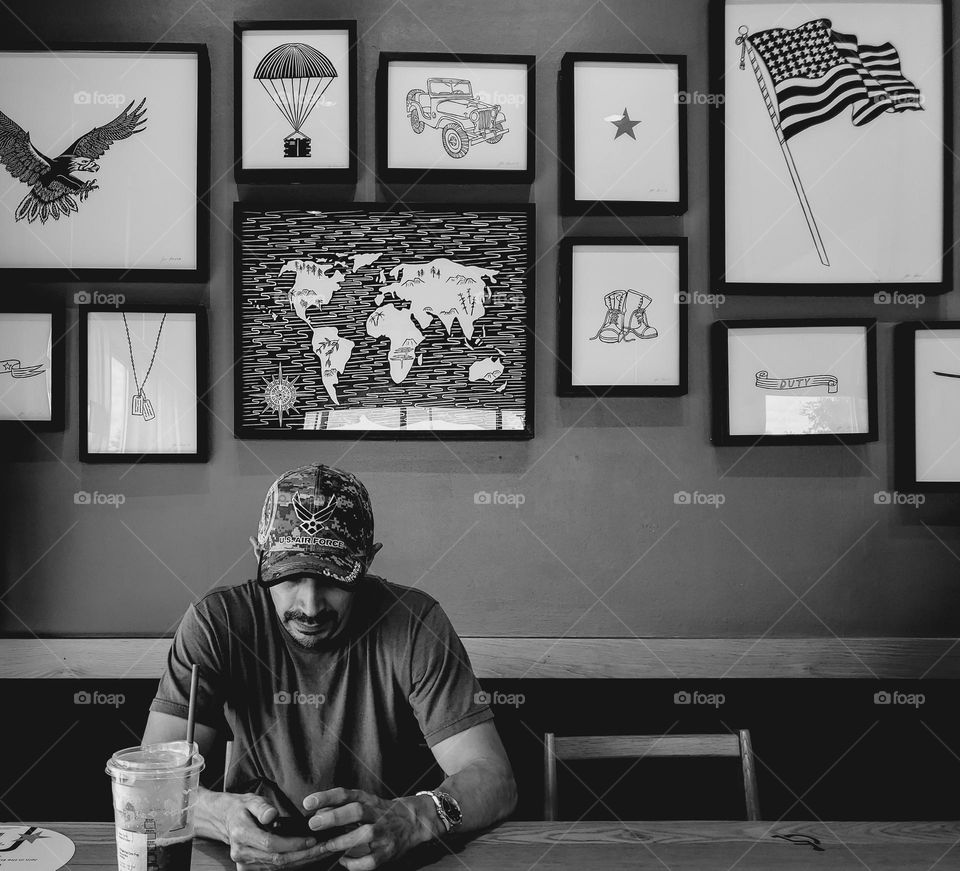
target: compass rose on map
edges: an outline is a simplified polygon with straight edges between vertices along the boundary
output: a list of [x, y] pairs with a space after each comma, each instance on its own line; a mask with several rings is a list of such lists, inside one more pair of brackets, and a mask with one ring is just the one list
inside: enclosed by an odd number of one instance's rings
[[282, 362], [278, 366], [278, 374], [271, 378], [261, 377], [265, 384], [263, 396], [263, 401], [268, 411], [276, 412], [278, 416], [278, 425], [283, 426], [283, 413], [295, 410], [298, 393], [296, 385], [298, 377], [288, 378], [284, 377], [282, 370]]

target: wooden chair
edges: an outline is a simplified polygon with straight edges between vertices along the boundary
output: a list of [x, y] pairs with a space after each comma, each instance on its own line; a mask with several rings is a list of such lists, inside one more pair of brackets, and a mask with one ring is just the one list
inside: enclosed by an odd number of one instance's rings
[[742, 773], [746, 802], [747, 820], [760, 820], [760, 813], [755, 771], [755, 763], [749, 730], [740, 730], [738, 734], [710, 734], [643, 736], [559, 736], [546, 732], [544, 746], [544, 820], [557, 820], [558, 806], [557, 779], [557, 760], [575, 760], [613, 758], [684, 757], [740, 757], [742, 764]]

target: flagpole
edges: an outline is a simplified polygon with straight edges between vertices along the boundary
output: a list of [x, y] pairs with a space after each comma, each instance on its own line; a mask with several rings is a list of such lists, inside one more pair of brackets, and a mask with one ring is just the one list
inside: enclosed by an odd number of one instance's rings
[[803, 214], [821, 262], [825, 267], [830, 265], [822, 238], [788, 144], [782, 130], [778, 114], [768, 90], [753, 47], [747, 36], [748, 28], [742, 24], [738, 31], [740, 35], [736, 41], [741, 47], [740, 70], [745, 69], [745, 54], [749, 55], [751, 66], [753, 70], [788, 169], [791, 180], [795, 188]]

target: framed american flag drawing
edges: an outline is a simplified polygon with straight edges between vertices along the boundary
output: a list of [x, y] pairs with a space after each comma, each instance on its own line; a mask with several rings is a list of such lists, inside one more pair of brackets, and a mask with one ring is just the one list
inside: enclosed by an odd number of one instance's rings
[[711, 134], [712, 280], [723, 293], [855, 295], [909, 289], [928, 295], [948, 291], [951, 274], [952, 217], [951, 66], [949, 3], [925, 0], [772, 3], [755, 0], [714, 0], [712, 7], [711, 96]]

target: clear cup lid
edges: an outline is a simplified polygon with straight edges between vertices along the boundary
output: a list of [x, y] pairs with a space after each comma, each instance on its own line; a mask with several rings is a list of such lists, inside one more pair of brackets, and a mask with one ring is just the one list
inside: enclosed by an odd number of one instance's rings
[[174, 741], [126, 748], [116, 751], [107, 762], [106, 773], [121, 780], [128, 776], [139, 778], [150, 777], [166, 778], [172, 776], [187, 776], [203, 769], [205, 759], [199, 754], [197, 744], [184, 741]]

